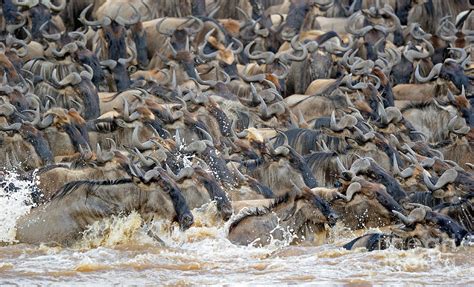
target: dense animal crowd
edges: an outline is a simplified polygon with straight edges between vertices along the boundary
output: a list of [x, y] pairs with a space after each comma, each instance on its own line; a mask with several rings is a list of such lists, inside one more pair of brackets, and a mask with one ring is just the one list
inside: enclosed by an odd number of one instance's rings
[[68, 244], [79, 238], [89, 224], [109, 216], [137, 211], [146, 222], [157, 218], [178, 223], [183, 232], [195, 223], [191, 210], [214, 201], [221, 219], [230, 221], [228, 239], [237, 244], [267, 245], [271, 239], [285, 239], [290, 232], [293, 243], [318, 239], [339, 221], [351, 229], [392, 226], [386, 233], [369, 233], [344, 245], [348, 249], [364, 247], [370, 250], [394, 246], [398, 248], [431, 247], [450, 241], [458, 245], [471, 238], [474, 230], [474, 113], [472, 52], [474, 16], [469, 0], [239, 0], [194, 1], [144, 0], [97, 1], [87, 0], [1, 0], [0, 35], [0, 161], [6, 170], [16, 168], [23, 177], [38, 182], [33, 197], [38, 205], [17, 221], [17, 238], [20, 242]]

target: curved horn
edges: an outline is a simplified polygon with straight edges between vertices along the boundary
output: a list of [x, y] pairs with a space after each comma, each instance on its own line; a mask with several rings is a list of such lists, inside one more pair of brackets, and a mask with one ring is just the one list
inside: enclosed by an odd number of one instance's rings
[[44, 0], [41, 2], [45, 3], [46, 1], [48, 7], [49, 8], [54, 11], [57, 12], [59, 12], [63, 10], [66, 6], [66, 0], [60, 0], [59, 4], [58, 5], [54, 5], [52, 1], [48, 0], [47, 1]]
[[250, 49], [255, 43], [255, 39], [245, 46], [244, 52], [247, 56], [250, 59], [254, 60], [258, 60], [262, 59], [265, 60], [265, 63], [268, 64], [273, 62], [275, 58], [275, 54], [269, 51], [256, 53], [250, 53]]
[[98, 26], [102, 25], [102, 21], [94, 20], [96, 21], [90, 21], [85, 18], [86, 14], [90, 8], [95, 4], [93, 3], [84, 8], [84, 10], [80, 13], [79, 20], [80, 22], [86, 26]]
[[354, 182], [350, 184], [346, 191], [345, 199], [347, 202], [351, 201], [354, 195], [362, 189], [362, 188], [361, 184], [357, 182]]
[[14, 130], [17, 131], [21, 128], [22, 124], [20, 123], [12, 123], [14, 124], [4, 126], [0, 125], [0, 130], [3, 131], [10, 131]]
[[447, 170], [442, 174], [438, 180], [438, 181], [434, 186], [430, 179], [430, 175], [425, 169], [423, 172], [423, 177], [425, 185], [432, 191], [438, 190], [439, 189], [445, 186], [446, 184], [454, 182], [458, 175], [458, 172], [453, 168]]
[[351, 115], [345, 115], [340, 119], [339, 123], [336, 123], [335, 113], [334, 109], [331, 114], [330, 127], [333, 131], [341, 131], [345, 129], [346, 128], [350, 128], [354, 127], [357, 123], [357, 118]]
[[443, 65], [444, 64], [440, 63], [434, 66], [427, 77], [422, 77], [420, 74], [419, 67], [419, 63], [417, 66], [415, 72], [415, 77], [418, 82], [423, 83], [430, 81], [435, 77], [437, 77], [439, 74]]
[[41, 31], [42, 35], [44, 38], [52, 40], [57, 41], [61, 38], [61, 34], [60, 33], [50, 34], [45, 31], [46, 27], [50, 22], [51, 21], [47, 21], [40, 26], [39, 31]]
[[414, 62], [415, 60], [424, 59], [429, 57], [433, 55], [434, 51], [434, 48], [432, 44], [428, 41], [424, 39], [422, 41], [426, 43], [427, 51], [425, 52], [420, 52], [411, 49], [404, 51], [404, 55], [410, 62]]
[[155, 27], [156, 31], [161, 34], [165, 35], [169, 37], [171, 37], [174, 31], [161, 31], [161, 26], [163, 22], [167, 19], [167, 17], [163, 17], [165, 18], [160, 19], [157, 23]]
[[13, 33], [18, 29], [22, 27], [25, 29], [23, 30], [28, 30], [24, 28], [24, 26], [26, 23], [26, 17], [24, 17], [21, 13], [17, 12], [15, 14], [22, 19], [21, 20], [18, 24], [7, 24], [6, 27], [5, 26], [7, 32], [11, 34], [15, 34]]
[[156, 141], [150, 140], [144, 143], [141, 142], [138, 137], [139, 128], [138, 124], [134, 129], [132, 135], [132, 144], [140, 150], [147, 150], [152, 148], [157, 144]]
[[447, 170], [439, 177], [438, 181], [435, 186], [436, 189], [439, 189], [450, 183], [456, 182], [455, 181], [458, 176], [458, 172], [455, 168], [451, 168]]
[[358, 18], [363, 17], [363, 16], [360, 12], [356, 12], [358, 13], [354, 13], [351, 17], [350, 16], [345, 26], [345, 30], [349, 33], [354, 35], [358, 37], [362, 37], [368, 32], [373, 29], [373, 26], [369, 25], [363, 27], [359, 29], [356, 28], [356, 26]]
[[351, 165], [350, 171], [355, 175], [357, 175], [359, 171], [367, 171], [371, 164], [369, 158], [360, 158], [353, 162], [352, 167]]
[[218, 54], [218, 51], [213, 52], [209, 54], [205, 54], [204, 51], [204, 49], [206, 45], [208, 42], [208, 40], [211, 35], [215, 30], [215, 28], [213, 28], [206, 34], [204, 38], [204, 42], [200, 45], [198, 47], [198, 55], [204, 59], [210, 60], [215, 58]]
[[412, 218], [406, 217], [406, 216], [399, 212], [395, 210], [392, 210], [392, 213], [396, 215], [402, 222], [404, 224], [407, 226], [413, 225], [412, 224], [416, 221]]
[[17, 6], [25, 6], [29, 8], [31, 8], [39, 4], [40, 0], [12, 0], [12, 3]]
[[63, 87], [69, 85], [75, 85], [79, 84], [82, 80], [79, 74], [75, 72], [72, 73], [67, 76], [60, 81], [58, 79], [58, 73], [56, 68], [55, 68], [52, 73], [52, 78], [54, 82], [58, 85]]
[[459, 55], [458, 59], [449, 58], [445, 60], [445, 62], [450, 60], [455, 62], [459, 64], [460, 64], [465, 61], [468, 56], [468, 55], [465, 49], [463, 48], [447, 48], [451, 51], [455, 51], [460, 53], [460, 57]]
[[457, 134], [461, 134], [463, 135], [469, 133], [471, 127], [467, 126], [465, 119], [456, 115], [448, 122], [448, 130]]
[[203, 133], [206, 139], [201, 141], [205, 142], [208, 146], [214, 146], [213, 139], [211, 135], [205, 130], [199, 127], [195, 127], [202, 133]]
[[239, 40], [236, 38], [232, 37], [233, 42], [232, 42], [231, 46], [233, 46], [234, 43], [237, 43], [237, 48], [235, 49], [231, 49], [231, 51], [235, 54], [240, 54], [242, 52], [243, 48], [243, 43]]
[[172, 170], [169, 168], [168, 164], [166, 164], [166, 168], [167, 172], [170, 176], [172, 178], [176, 181], [178, 182], [185, 178], [191, 178], [194, 174], [194, 168], [189, 166], [185, 167], [179, 171], [178, 175], [174, 174]]

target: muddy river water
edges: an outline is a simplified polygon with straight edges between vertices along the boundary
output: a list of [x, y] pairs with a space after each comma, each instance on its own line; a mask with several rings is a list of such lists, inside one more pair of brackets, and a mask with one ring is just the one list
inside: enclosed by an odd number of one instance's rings
[[116, 284], [121, 285], [158, 285], [247, 284], [315, 284], [359, 285], [404, 283], [417, 284], [474, 285], [474, 247], [464, 246], [454, 248], [418, 249], [403, 251], [392, 249], [370, 252], [362, 250], [346, 251], [341, 246], [356, 236], [372, 230], [352, 232], [339, 225], [335, 227], [322, 245], [312, 244], [293, 246], [285, 242], [274, 240], [268, 247], [235, 246], [226, 239], [227, 224], [217, 219], [215, 208], [212, 204], [193, 211], [196, 223], [184, 233], [176, 226], [157, 221], [150, 225], [144, 225], [139, 215], [134, 213], [105, 220], [90, 227], [76, 244], [67, 248], [51, 246], [35, 246], [15, 243], [15, 219], [29, 210], [29, 183], [11, 179], [18, 189], [14, 194], [0, 190], [0, 243], [0, 285], [16, 285], [48, 284], [62, 286], [95, 284], [106, 285]]

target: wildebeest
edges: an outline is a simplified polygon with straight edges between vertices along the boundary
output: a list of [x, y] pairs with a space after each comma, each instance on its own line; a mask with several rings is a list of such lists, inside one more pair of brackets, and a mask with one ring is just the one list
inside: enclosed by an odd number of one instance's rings
[[324, 224], [334, 225], [337, 219], [337, 215], [331, 208], [328, 203], [311, 193], [304, 192], [301, 194], [295, 194], [287, 193], [277, 198], [268, 206], [246, 210], [242, 210], [232, 222], [229, 228], [229, 233], [228, 237], [230, 241], [236, 244], [244, 245], [253, 244], [257, 246], [261, 246], [268, 245], [272, 240], [286, 240], [290, 242], [313, 241], [318, 240], [318, 236], [325, 235]]
[[156, 174], [161, 171], [153, 170], [144, 175], [144, 180], [149, 182], [140, 182], [136, 183], [131, 179], [125, 179], [94, 181], [80, 181], [68, 183], [52, 197], [51, 201], [34, 208], [17, 221], [17, 240], [26, 243], [51, 243], [70, 244], [79, 238], [86, 227], [96, 221], [109, 216], [129, 213], [135, 209], [147, 222], [155, 217], [173, 221], [178, 221], [182, 229], [187, 229], [193, 222], [193, 217], [180, 191], [170, 180]]

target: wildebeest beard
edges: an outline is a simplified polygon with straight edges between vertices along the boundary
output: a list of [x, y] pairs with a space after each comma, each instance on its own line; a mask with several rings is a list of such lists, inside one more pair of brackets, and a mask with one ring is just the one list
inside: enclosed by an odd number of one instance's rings
[[116, 84], [117, 91], [120, 92], [125, 90], [129, 88], [131, 84], [130, 78], [127, 70], [125, 65], [121, 63], [117, 62], [116, 66], [113, 70], [114, 79]]
[[82, 78], [82, 81], [75, 87], [79, 90], [79, 94], [84, 104], [84, 115], [86, 120], [92, 120], [97, 118], [101, 115], [100, 110], [99, 99], [96, 87], [92, 83], [89, 79]]

